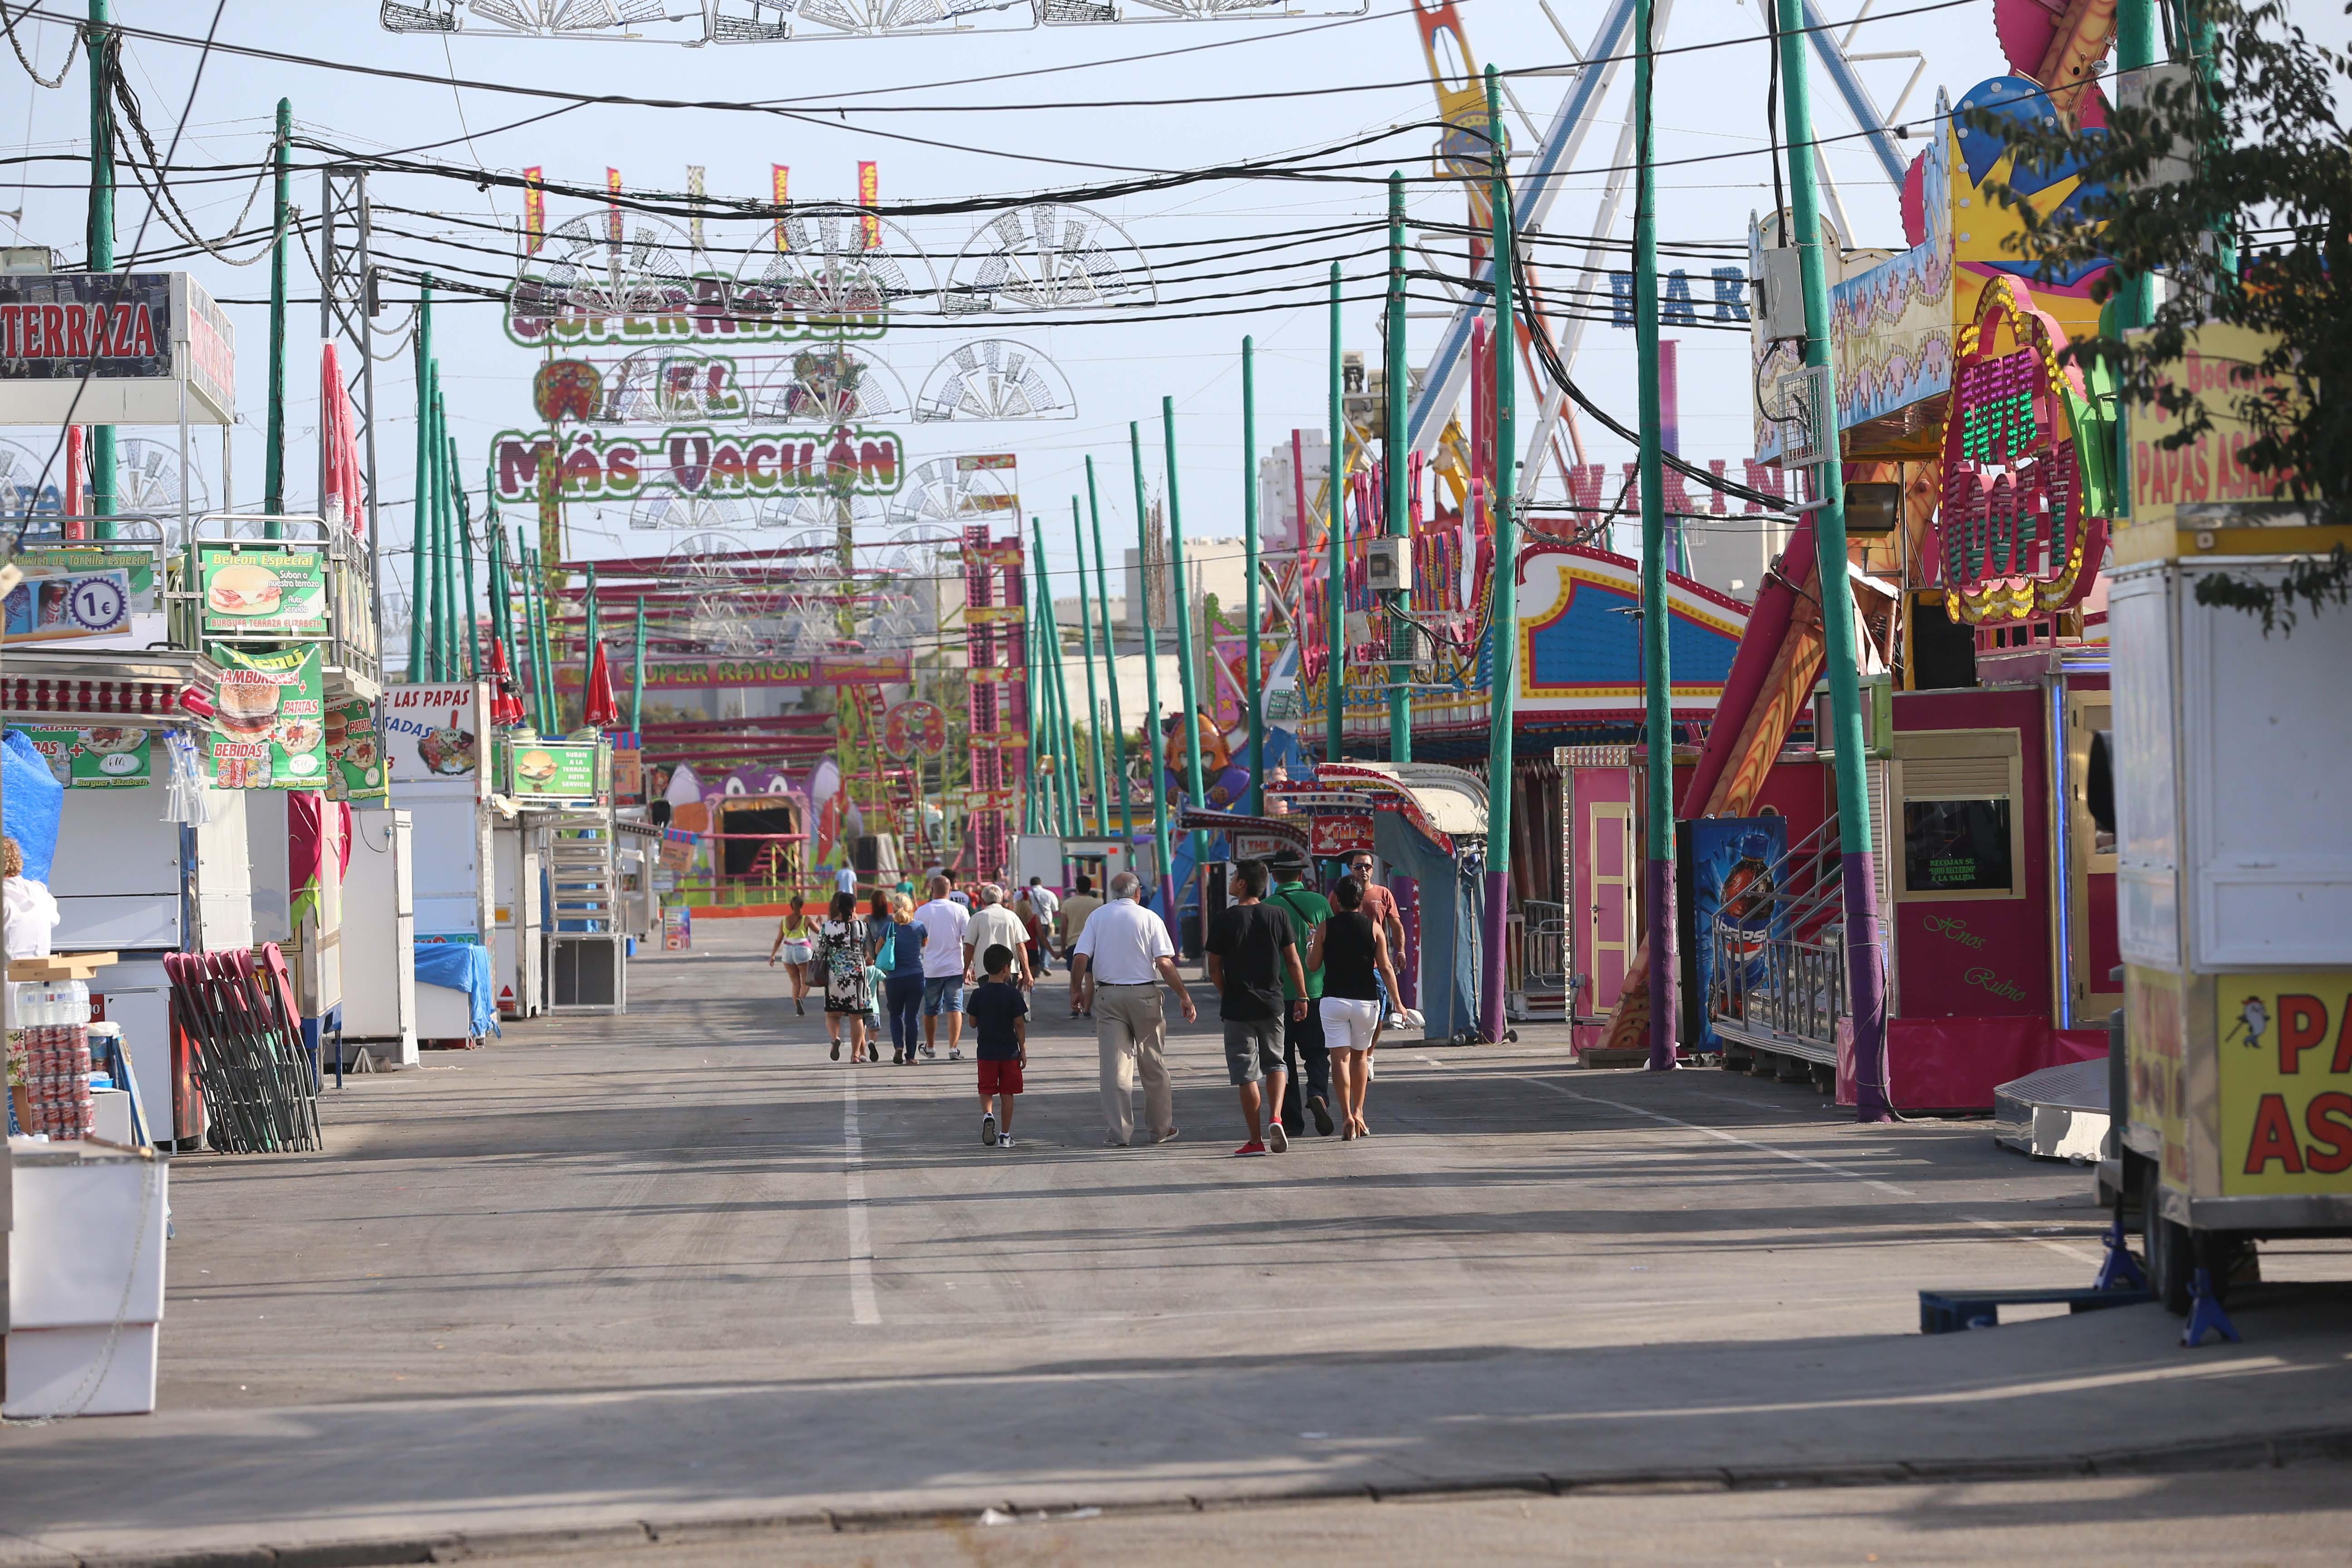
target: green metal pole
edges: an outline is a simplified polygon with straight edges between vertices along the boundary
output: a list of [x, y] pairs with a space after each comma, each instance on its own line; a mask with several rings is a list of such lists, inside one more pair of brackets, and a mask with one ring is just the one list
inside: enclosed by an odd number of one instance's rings
[[1489, 660], [1491, 678], [1485, 914], [1482, 945], [1481, 1024], [1487, 1040], [1499, 1043], [1506, 1035], [1507, 941], [1513, 783], [1513, 713], [1516, 685], [1516, 579], [1517, 574], [1515, 379], [1516, 355], [1513, 290], [1516, 279], [1515, 237], [1498, 74], [1491, 64], [1485, 72], [1489, 126], [1493, 132], [1491, 210], [1495, 319], [1493, 365], [1496, 438]]
[[[2156, 0], [2120, 0], [2116, 11], [2115, 68], [2119, 74], [2153, 66], [2159, 58], [2160, 42], [2158, 29]], [[2147, 326], [2153, 321], [2155, 303], [2153, 275], [2125, 276], [2111, 305], [2117, 334]], [[2134, 489], [2131, 473], [2130, 417], [2128, 408], [2119, 408], [2114, 425], [2115, 505], [2128, 515]]]
[[1139, 424], [1130, 421], [1130, 444], [1139, 545], [1138, 600], [1143, 640], [1149, 719], [1145, 731], [1147, 781], [1152, 803], [1157, 875], [1163, 901], [1163, 915], [1173, 937], [1175, 922], [1170, 834], [1161, 757], [1163, 752], [1156, 666], [1157, 644], [1150, 606], [1148, 518]]
[[[109, 25], [109, 0], [89, 0], [86, 47], [90, 80], [90, 185], [87, 226], [88, 268], [93, 274], [114, 269], [114, 208], [115, 184], [113, 124], [110, 111], [112, 77], [119, 58], [119, 37]], [[100, 520], [90, 531], [98, 539], [114, 538], [115, 525], [105, 520], [114, 513], [118, 483], [115, 427], [102, 425], [92, 427], [89, 459], [91, 477], [87, 509]]]
[[[1633, 223], [1633, 279], [1640, 433], [1638, 468], [1643, 538], [1641, 629], [1647, 746], [1643, 902], [1648, 959], [1649, 1069], [1656, 1072], [1675, 1069], [1678, 1041], [1679, 964], [1675, 874], [1675, 828], [1673, 808], [1673, 732], [1667, 582], [1669, 542], [1664, 513], [1663, 398], [1660, 361], [1653, 140], [1654, 60], [1653, 0], [1635, 0], [1636, 193]], [[1790, 157], [1812, 164], [1810, 148]]]
[[1261, 689], [1260, 529], [1256, 465], [1254, 340], [1246, 335], [1242, 343], [1244, 518], [1244, 672], [1243, 695], [1247, 715], [1247, 812], [1262, 816], [1265, 727]]
[[540, 583], [535, 552], [526, 537], [520, 537], [517, 550], [523, 570], [523, 640], [528, 646], [530, 670], [530, 718], [534, 731], [543, 735], [551, 732], [544, 687], [545, 668], [540, 637], [538, 605]]
[[510, 675], [520, 665], [511, 635], [510, 583], [507, 569], [505, 531], [493, 498], [487, 510], [485, 523], [487, 535], [488, 611], [494, 645], [503, 648], [507, 658]]
[[1109, 682], [1110, 721], [1122, 842], [1131, 847], [1135, 835], [1132, 805], [1127, 782], [1128, 768], [1116, 650], [1115, 631], [1109, 616], [1107, 580], [1107, 558], [1099, 510], [1094, 459], [1090, 454], [1086, 458], [1089, 517], [1096, 550], [1095, 565], [1098, 611], [1105, 627], [1106, 661]]
[[[463, 597], [469, 679], [480, 680], [484, 668], [476, 602], [474, 562], [474, 535], [471, 522], [469, 499], [461, 484], [454, 487], [457, 514], [459, 548], [463, 578]], [[460, 471], [454, 440], [448, 444], [450, 469], [453, 476]]]
[[1082, 642], [1081, 650], [1088, 703], [1087, 714], [1094, 787], [1094, 814], [1096, 832], [1100, 837], [1108, 837], [1106, 760], [1100, 702], [1092, 655], [1092, 616], [1087, 583], [1085, 535], [1077, 497], [1072, 496], [1073, 532], [1076, 546], [1076, 595], [1081, 616]]
[[1345, 577], [1344, 506], [1347, 437], [1343, 403], [1341, 267], [1334, 261], [1329, 277], [1328, 384], [1330, 438], [1328, 484], [1327, 616], [1326, 761], [1342, 761], [1344, 727]]
[[[1163, 431], [1171, 563], [1176, 609], [1188, 799], [1195, 811], [1207, 808], [1200, 739], [1200, 715], [1192, 607], [1184, 554], [1172, 396], [1163, 396]], [[1205, 858], [1208, 839], [1205, 830], [1194, 828], [1189, 842], [1196, 875]]]
[[1039, 621], [1047, 659], [1048, 697], [1055, 765], [1052, 776], [1055, 787], [1055, 820], [1060, 834], [1073, 837], [1080, 831], [1074, 783], [1072, 729], [1067, 700], [1067, 689], [1057, 622], [1054, 613], [1041, 520], [1033, 514], [1032, 523], [1035, 552], [1034, 567]]
[[[285, 514], [286, 395], [289, 180], [291, 100], [281, 98], [278, 102], [273, 153], [274, 172], [273, 233], [270, 281], [269, 352], [264, 510], [273, 518]], [[264, 524], [267, 538], [282, 537], [282, 526], [273, 521]]]
[[1405, 284], [1405, 195], [1402, 174], [1391, 173], [1389, 188], [1389, 279], [1383, 346], [1385, 394], [1384, 426], [1385, 505], [1387, 531], [1391, 537], [1407, 541], [1404, 584], [1388, 594], [1390, 761], [1402, 763], [1412, 761], [1411, 680], [1412, 629], [1402, 617], [1410, 604], [1411, 524], [1407, 513], [1406, 476], [1406, 396], [1410, 361], [1407, 346]]
[[[1843, 475], [1833, 439], [1832, 459], [1814, 467], [1815, 527], [1824, 665], [1831, 693], [1841, 846], [1848, 996], [1855, 1068], [1857, 1121], [1889, 1121], [1885, 1054], [1885, 982], [1879, 908], [1874, 858], [1848, 562]], [[1780, 47], [1781, 88], [1791, 196], [1807, 331], [1805, 356], [1808, 366], [1830, 366], [1830, 300], [1811, 156], [1813, 139], [1802, 0], [1776, 0]]]
[[442, 612], [439, 622], [440, 655], [444, 679], [455, 680], [459, 673], [458, 532], [456, 497], [458, 480], [455, 469], [455, 446], [448, 434], [446, 395], [440, 384], [436, 362], [435, 378], [436, 437], [441, 444], [443, 459], [440, 472], [438, 564], [442, 578], [438, 595]]
[[415, 461], [412, 489], [412, 542], [410, 553], [410, 624], [406, 675], [410, 684], [421, 683], [430, 679], [426, 651], [429, 510], [433, 490], [431, 473], [437, 449], [434, 442], [430, 418], [431, 391], [432, 277], [428, 272], [422, 279], [413, 340], [417, 398]]
[[1025, 788], [1024, 795], [1023, 833], [1035, 834], [1039, 812], [1039, 742], [1037, 737], [1037, 644], [1034, 616], [1024, 615], [1024, 720], [1033, 742], [1024, 748]]
[[548, 734], [561, 734], [563, 730], [563, 718], [554, 667], [554, 634], [552, 625], [552, 610], [544, 565], [535, 546], [531, 555], [535, 615], [534, 672], [541, 691], [541, 708]]
[[645, 667], [647, 644], [646, 605], [643, 587], [641, 584], [635, 606], [633, 647], [633, 669], [630, 716], [630, 730], [637, 735], [639, 748], [643, 746], [642, 711], [645, 683]]
[[447, 612], [442, 592], [442, 523], [445, 491], [441, 470], [446, 458], [446, 445], [439, 431], [437, 363], [426, 364], [423, 416], [425, 437], [425, 463], [420, 472], [419, 505], [424, 509], [425, 551], [423, 568], [429, 575], [425, 596], [427, 679], [437, 682], [448, 679], [442, 653], [441, 622]]

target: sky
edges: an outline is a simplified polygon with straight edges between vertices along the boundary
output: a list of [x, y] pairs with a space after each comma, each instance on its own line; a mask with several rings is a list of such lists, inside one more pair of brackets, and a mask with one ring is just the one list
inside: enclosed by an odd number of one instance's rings
[[[1184, 529], [1193, 538], [1238, 536], [1244, 485], [1239, 342], [1255, 338], [1260, 447], [1325, 423], [1326, 273], [1335, 254], [1378, 244], [1370, 232], [1276, 247], [1244, 237], [1380, 218], [1390, 166], [1413, 176], [1408, 211], [1415, 224], [1463, 224], [1462, 190], [1428, 180], [1435, 104], [1410, 5], [1373, 0], [1360, 16], [1276, 21], [1185, 21], [686, 48], [665, 43], [499, 37], [473, 19], [454, 37], [385, 32], [375, 0], [230, 0], [218, 39], [297, 57], [291, 63], [215, 53], [205, 68], [176, 163], [246, 163], [266, 154], [276, 100], [289, 98], [298, 132], [362, 153], [448, 142], [415, 157], [600, 187], [610, 166], [633, 188], [677, 192], [698, 163], [712, 195], [764, 198], [772, 163], [789, 164], [793, 199], [855, 200], [859, 161], [876, 162], [883, 203], [1052, 192], [1151, 171], [1218, 167], [1378, 136], [1348, 182], [1219, 181], [1093, 202], [1151, 258], [1163, 300], [1232, 289], [1305, 286], [1242, 300], [1252, 313], [1176, 320], [1144, 310], [1107, 324], [1055, 326], [1037, 317], [959, 331], [895, 331], [878, 348], [912, 392], [950, 342], [1002, 331], [1048, 356], [1068, 378], [1079, 412], [1070, 420], [902, 426], [912, 460], [971, 452], [1015, 453], [1024, 509], [1042, 516], [1056, 576], [1073, 568], [1068, 517], [1093, 454], [1112, 549], [1135, 539], [1127, 425], [1141, 420], [1153, 492], [1160, 486], [1160, 403], [1174, 399]], [[1767, 54], [1755, 0], [1685, 0], [1660, 27], [1656, 100], [1658, 233], [1664, 247], [1742, 244], [1749, 215], [1772, 205], [1766, 142]], [[1829, 21], [1865, 14], [1848, 47], [1865, 79], [1890, 112], [1923, 54], [1926, 67], [1896, 119], [1925, 120], [1941, 86], [1953, 95], [2003, 70], [1989, 0], [1823, 0]], [[534, 353], [508, 342], [492, 304], [447, 305], [436, 313], [436, 338], [455, 437], [467, 463], [484, 462], [496, 432], [529, 426]], [[493, 247], [470, 256], [405, 237], [384, 247], [511, 271], [513, 242], [458, 221], [519, 226], [518, 193], [423, 175], [377, 174], [370, 187], [383, 224]], [[1738, 462], [1751, 448], [1747, 335], [1700, 331], [1682, 335], [1680, 432], [1686, 456]], [[186, 265], [228, 308], [237, 333], [236, 504], [258, 504], [267, 382], [268, 263], [235, 268], [207, 257]], [[1475, 61], [1516, 71], [1568, 65], [1601, 21], [1597, 0], [1456, 0]], [[0, 193], [0, 237], [82, 254], [86, 168], [73, 162], [26, 162]], [[37, 91], [13, 62], [0, 62], [0, 134], [32, 155], [87, 153], [89, 84], [78, 60], [58, 91]], [[379, 364], [379, 485], [394, 578], [404, 582], [415, 405], [407, 354]], [[1622, 70], [1545, 228], [1549, 236], [1587, 234], [1630, 100], [1631, 69]], [[317, 417], [316, 304], [290, 312], [289, 498], [311, 506]], [[179, 120], [198, 51], [173, 41], [130, 39], [124, 67], [160, 149]], [[1860, 245], [1902, 246], [1895, 195], [1865, 147], [1850, 138], [1825, 150]], [[1630, 330], [1588, 327], [1574, 372], [1592, 397], [1632, 424], [1637, 371]], [[819, 115], [592, 105], [501, 131], [561, 105], [453, 81], [688, 100], [829, 106]], [[248, 197], [249, 180], [184, 177], [181, 203], [208, 238], [226, 231]], [[657, 554], [677, 536], [628, 530], [614, 515], [573, 518], [576, 555]], [[211, 11], [199, 0], [116, 0], [114, 19], [134, 28], [199, 35]], [[898, 220], [928, 250], [956, 251], [983, 218], [949, 214]], [[67, 47], [63, 26], [28, 17], [17, 34], [41, 70], [54, 73]], [[1512, 80], [1517, 106], [1547, 126], [1568, 82], [1536, 75]], [[1449, 306], [1417, 298], [1407, 337], [1417, 364], [1438, 340]], [[1346, 306], [1345, 342], [1378, 359], [1376, 300]], [[1818, 133], [1836, 138], [1854, 127], [1816, 67]], [[116, 246], [131, 255], [146, 207], [126, 182]], [[1613, 466], [1632, 450], [1588, 423], [1587, 458]], [[399, 344], [411, 290], [396, 287], [377, 327]], [[756, 226], [712, 222], [712, 240], [753, 244]], [[198, 442], [205, 489], [220, 503], [215, 446]], [[291, 293], [315, 300], [310, 263], [296, 252]], [[297, 174], [293, 201], [314, 211], [320, 176]], [[45, 458], [53, 431], [4, 433]], [[551, 225], [597, 209], [555, 195]], [[1231, 282], [1182, 281], [1243, 267], [1266, 269]], [[1377, 271], [1378, 257], [1349, 256], [1350, 273]], [[1525, 147], [1537, 133], [1514, 115], [1511, 135]], [[1630, 236], [1630, 199], [1611, 233]], [[173, 243], [156, 222], [145, 247]], [[266, 190], [247, 225], [267, 222]]]

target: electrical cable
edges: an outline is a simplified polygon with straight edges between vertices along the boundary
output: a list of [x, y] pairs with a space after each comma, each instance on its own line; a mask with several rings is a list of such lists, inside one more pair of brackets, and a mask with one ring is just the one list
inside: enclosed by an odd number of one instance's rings
[[[0, 0], [0, 28], [5, 28], [12, 49], [28, 76], [40, 88], [53, 90], [61, 88], [72, 66], [81, 40], [80, 26], [70, 23], [68, 48], [54, 79], [43, 78], [23, 48], [16, 29], [16, 16]], [[33, 14], [34, 7], [28, 5], [25, 10], [28, 16]]]
[[[92, 355], [76, 389], [75, 395], [59, 425], [57, 440], [34, 483], [25, 491], [26, 509], [11, 542], [10, 552], [12, 555], [21, 549], [23, 539], [34, 521], [37, 501], [65, 447], [76, 412], [98, 368], [98, 356]], [[170, 152], [175, 153], [202, 80], [210, 55], [213, 37], [226, 10], [227, 0], [216, 0], [215, 12], [194, 71], [187, 98], [173, 130]], [[131, 248], [135, 255], [155, 210], [152, 205], [142, 221]]]

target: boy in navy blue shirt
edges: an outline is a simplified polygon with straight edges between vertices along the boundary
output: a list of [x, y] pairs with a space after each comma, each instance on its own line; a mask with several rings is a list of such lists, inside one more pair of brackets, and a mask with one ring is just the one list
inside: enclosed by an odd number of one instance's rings
[[993, 943], [983, 953], [984, 980], [968, 996], [965, 1009], [975, 1027], [979, 1094], [984, 1110], [980, 1140], [984, 1146], [1013, 1148], [1012, 1131], [1014, 1099], [1023, 1090], [1023, 1069], [1025, 1065], [1027, 1001], [1010, 975], [1015, 954], [1008, 944]]

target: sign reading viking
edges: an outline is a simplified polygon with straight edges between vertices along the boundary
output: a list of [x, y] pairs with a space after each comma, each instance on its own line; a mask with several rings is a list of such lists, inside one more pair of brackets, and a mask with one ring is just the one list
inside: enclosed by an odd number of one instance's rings
[[562, 500], [627, 500], [655, 489], [709, 499], [745, 499], [793, 494], [890, 495], [900, 490], [906, 475], [902, 442], [897, 434], [841, 426], [829, 433], [734, 431], [722, 434], [705, 427], [674, 427], [655, 437], [577, 432], [560, 438], [542, 432], [502, 432], [493, 442], [490, 465], [498, 499], [506, 503], [537, 500], [542, 455], [553, 449]]

